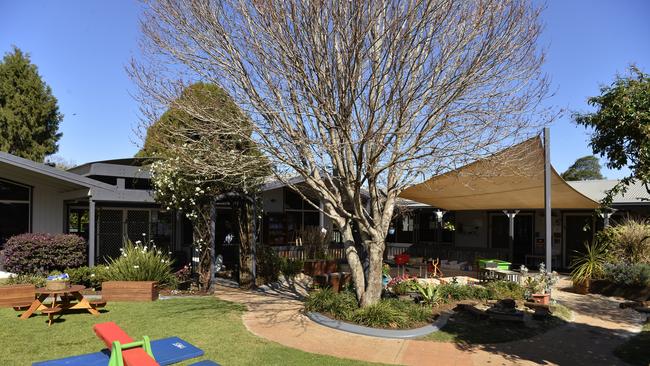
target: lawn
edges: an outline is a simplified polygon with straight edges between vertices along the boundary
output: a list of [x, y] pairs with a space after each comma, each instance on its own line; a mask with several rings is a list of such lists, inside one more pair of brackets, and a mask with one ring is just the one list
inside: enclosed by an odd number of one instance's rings
[[633, 365], [641, 365], [645, 366], [650, 365], [650, 323], [646, 323], [643, 328], [642, 332], [632, 337], [614, 351], [615, 355], [627, 362]]
[[[211, 359], [223, 365], [371, 365], [366, 363], [307, 353], [282, 346], [257, 337], [248, 332], [242, 323], [241, 316], [244, 310], [242, 306], [210, 297], [165, 300], [148, 303], [109, 303], [106, 312], [98, 317], [85, 313], [65, 314], [61, 321], [48, 328], [44, 316], [36, 316], [26, 320], [21, 320], [16, 317], [20, 314], [10, 309], [0, 309], [0, 335], [2, 350], [0, 354], [0, 365], [5, 366], [29, 365], [33, 361], [45, 360], [98, 351], [104, 346], [95, 336], [92, 330], [92, 324], [113, 320], [134, 338], [147, 335], [154, 339], [172, 336], [178, 336], [203, 349], [206, 354], [202, 359]], [[188, 365], [190, 361], [179, 365]]]
[[472, 315], [462, 312], [456, 313], [440, 331], [432, 333], [422, 339], [425, 340], [440, 342], [454, 342], [464, 344], [485, 344], [509, 342], [533, 337], [548, 331], [558, 326], [565, 324], [571, 318], [571, 314], [570, 310], [560, 304], [551, 306], [555, 315], [544, 321], [535, 321], [536, 327], [527, 327], [519, 323], [504, 321], [498, 321], [479, 319]]

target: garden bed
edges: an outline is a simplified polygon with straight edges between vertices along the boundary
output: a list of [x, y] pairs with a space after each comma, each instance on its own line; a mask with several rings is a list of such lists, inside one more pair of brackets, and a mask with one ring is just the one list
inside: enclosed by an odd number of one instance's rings
[[540, 321], [535, 321], [530, 324], [485, 318], [479, 318], [467, 312], [461, 311], [455, 312], [438, 332], [434, 332], [424, 337], [424, 340], [439, 342], [453, 342], [463, 344], [489, 344], [510, 342], [533, 337], [567, 323], [570, 316], [570, 311], [563, 306], [553, 305], [552, 304], [554, 315]]
[[621, 297], [633, 301], [645, 301], [650, 300], [650, 286], [629, 286], [618, 284], [605, 280], [594, 280], [590, 282], [589, 291], [590, 293], [601, 294], [607, 296]]

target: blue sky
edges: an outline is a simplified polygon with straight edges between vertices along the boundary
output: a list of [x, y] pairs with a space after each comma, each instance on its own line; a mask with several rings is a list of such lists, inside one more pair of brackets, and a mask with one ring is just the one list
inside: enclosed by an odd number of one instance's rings
[[[139, 25], [139, 3], [135, 1], [16, 1], [0, 0], [0, 53], [5, 54], [14, 45], [29, 53], [44, 79], [52, 88], [64, 117], [61, 127], [63, 134], [58, 155], [76, 163], [131, 156], [138, 150], [138, 138], [134, 131], [138, 123], [138, 104], [130, 95], [135, 89], [124, 69], [130, 58], [138, 53]], [[587, 97], [599, 94], [599, 85], [611, 83], [616, 73], [623, 73], [632, 61], [650, 73], [650, 26], [646, 16], [650, 13], [650, 1], [642, 0], [607, 1], [603, 0], [550, 0], [542, 17], [546, 27], [540, 43], [548, 49], [545, 71], [551, 76], [556, 94], [548, 102], [569, 111], [552, 125], [552, 162], [558, 171], [564, 171], [576, 158], [592, 153], [587, 144], [588, 136], [584, 129], [571, 123], [570, 111], [586, 112], [590, 110], [586, 103]], [[604, 174], [610, 178], [619, 177], [626, 173], [604, 170]]]

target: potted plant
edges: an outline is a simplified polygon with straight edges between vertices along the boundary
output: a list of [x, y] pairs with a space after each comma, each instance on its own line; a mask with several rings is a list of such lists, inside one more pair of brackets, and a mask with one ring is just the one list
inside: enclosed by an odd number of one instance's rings
[[57, 274], [52, 274], [46, 278], [46, 289], [53, 291], [57, 291], [66, 289], [70, 287], [70, 276], [66, 273], [61, 273]]
[[552, 286], [557, 282], [558, 276], [556, 272], [549, 273], [546, 269], [544, 263], [541, 263], [539, 267], [539, 273], [534, 276], [525, 277], [524, 286], [527, 298], [531, 298], [533, 302], [546, 305], [550, 304]]
[[391, 279], [387, 286], [390, 291], [399, 298], [403, 300], [411, 300], [411, 293], [416, 293], [417, 289], [413, 288], [413, 283], [417, 281], [413, 278], [408, 275], [401, 275]]
[[591, 280], [600, 277], [604, 272], [604, 266], [608, 259], [608, 252], [607, 247], [603, 242], [596, 241], [591, 244], [585, 243], [585, 253], [576, 252], [577, 255], [573, 258], [571, 265], [572, 270], [571, 275], [575, 291], [578, 293], [584, 294], [588, 293]]

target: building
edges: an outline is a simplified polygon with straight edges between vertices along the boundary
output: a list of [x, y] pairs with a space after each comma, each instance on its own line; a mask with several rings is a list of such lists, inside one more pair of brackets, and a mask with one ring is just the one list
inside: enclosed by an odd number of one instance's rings
[[[101, 263], [107, 258], [118, 256], [125, 240], [154, 240], [157, 245], [173, 253], [177, 263], [181, 265], [189, 263], [193, 257], [191, 224], [180, 213], [166, 210], [155, 203], [146, 159], [136, 158], [102, 161], [84, 164], [65, 171], [8, 154], [0, 152], [0, 247], [11, 236], [26, 232], [75, 233], [87, 239], [89, 264]], [[388, 235], [387, 257], [406, 250], [414, 255], [472, 262], [477, 257], [495, 257], [534, 267], [543, 260], [545, 253], [543, 191], [538, 160], [532, 161], [530, 174], [506, 174], [507, 170], [519, 171], [521, 167], [500, 166], [501, 173], [480, 178], [474, 186], [465, 179], [476, 176], [466, 173], [487, 161], [459, 168], [456, 173], [436, 177], [406, 190]], [[574, 252], [580, 250], [604, 224], [604, 218], [595, 211], [605, 192], [617, 182], [613, 180], [564, 182], [555, 171], [553, 177], [552, 244], [553, 266], [567, 268]], [[327, 228], [336, 244], [341, 242], [329, 219], [320, 211], [317, 198], [305, 200], [290, 188], [278, 182], [265, 184], [262, 195], [263, 208], [260, 234], [263, 242], [279, 249], [294, 246], [302, 230], [310, 228]], [[236, 267], [238, 260], [237, 220], [228, 203], [216, 203], [215, 208], [215, 250], [231, 268]], [[626, 196], [618, 195], [614, 200], [612, 222], [627, 215], [650, 216], [650, 196], [642, 185], [630, 187]], [[526, 142], [528, 157], [539, 158], [538, 140]], [[512, 226], [508, 214], [513, 217]]]
[[108, 258], [118, 256], [125, 238], [135, 241], [152, 239], [161, 247], [186, 257], [190, 256], [191, 233], [176, 213], [164, 210], [154, 201], [149, 172], [145, 168], [146, 159], [125, 159], [95, 162], [82, 165], [66, 171], [44, 164], [38, 163], [6, 153], [0, 152], [0, 247], [11, 236], [26, 232], [75, 233], [87, 239], [89, 266]]

